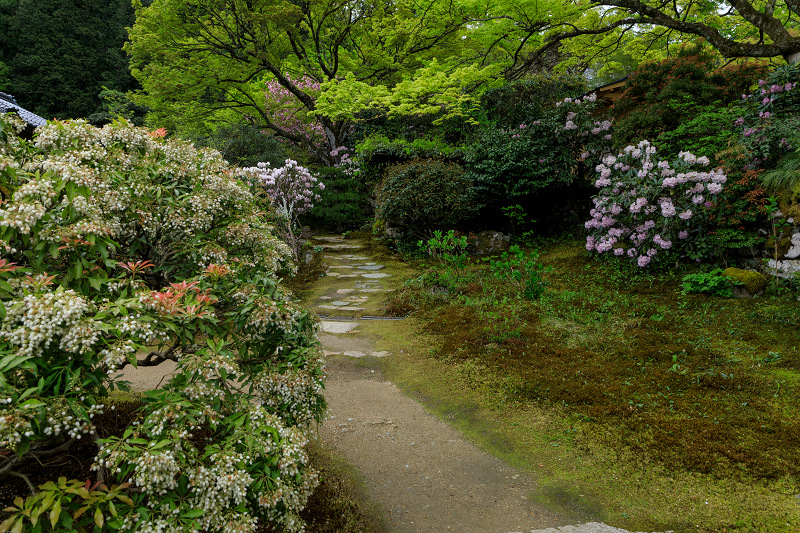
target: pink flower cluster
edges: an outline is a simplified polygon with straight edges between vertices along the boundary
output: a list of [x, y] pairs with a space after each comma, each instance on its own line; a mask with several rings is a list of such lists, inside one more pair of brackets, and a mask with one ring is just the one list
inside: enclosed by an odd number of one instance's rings
[[[291, 92], [280, 84], [277, 79], [271, 79], [265, 83], [264, 93], [270, 120], [277, 126], [290, 134], [306, 139], [309, 144], [320, 145], [325, 141], [324, 129], [317, 119], [309, 115], [305, 108]], [[288, 73], [285, 77], [298, 89], [306, 93], [317, 94], [320, 89], [320, 84], [306, 76], [294, 81]]]
[[714, 204], [708, 200], [721, 192], [727, 179], [721, 169], [697, 170], [695, 166], [707, 167], [711, 162], [705, 157], [698, 158], [688, 152], [680, 152], [678, 160], [671, 163], [657, 158], [655, 148], [647, 141], [642, 141], [636, 146], [628, 146], [616, 156], [608, 155], [596, 169], [600, 177], [594, 184], [600, 190], [593, 199], [594, 207], [590, 213], [592, 218], [584, 224], [589, 233], [585, 249], [601, 254], [611, 252], [617, 256], [627, 255], [641, 267], [649, 266], [661, 251], [672, 250], [679, 253], [689, 242], [690, 231], [698, 229], [708, 208]]

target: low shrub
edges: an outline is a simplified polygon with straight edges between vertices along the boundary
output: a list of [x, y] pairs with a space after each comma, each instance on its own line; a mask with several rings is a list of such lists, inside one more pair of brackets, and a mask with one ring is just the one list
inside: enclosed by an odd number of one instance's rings
[[688, 274], [683, 277], [681, 286], [683, 294], [705, 294], [729, 298], [733, 295], [733, 285], [741, 285], [742, 283], [737, 280], [724, 274], [722, 269], [717, 269], [704, 273]]
[[390, 167], [377, 190], [376, 218], [391, 226], [398, 227], [409, 233], [421, 237], [428, 237], [434, 230], [454, 227], [474, 216], [477, 210], [477, 200], [472, 182], [458, 165], [431, 159], [425, 159]]
[[490, 265], [493, 276], [497, 279], [511, 282], [517, 285], [521, 294], [529, 300], [539, 299], [544, 292], [547, 284], [542, 275], [551, 270], [540, 262], [538, 250], [532, 250], [527, 253], [517, 245], [512, 245], [508, 252], [503, 252], [499, 260], [491, 260]]

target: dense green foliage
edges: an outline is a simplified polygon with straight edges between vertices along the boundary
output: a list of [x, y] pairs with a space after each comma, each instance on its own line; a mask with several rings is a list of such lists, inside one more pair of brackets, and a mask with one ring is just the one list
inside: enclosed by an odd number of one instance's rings
[[6, 81], [0, 67], [0, 91], [14, 95], [22, 106], [46, 118], [83, 118], [100, 111], [101, 102], [98, 96], [104, 87], [122, 92], [135, 89], [137, 84], [128, 71], [128, 60], [121, 48], [127, 38], [126, 28], [134, 23], [134, 14], [131, 2], [126, 0], [92, 0], [77, 2], [70, 0], [44, 0], [38, 1], [6, 0], [0, 3], [0, 64], [7, 66]]
[[350, 167], [323, 167], [316, 170], [319, 181], [325, 184], [325, 189], [319, 192], [319, 198], [310, 212], [300, 219], [316, 228], [322, 228], [339, 232], [359, 229], [369, 221], [370, 208], [369, 203], [369, 195], [370, 189], [354, 169]]
[[455, 227], [475, 214], [477, 209], [477, 200], [472, 182], [458, 165], [431, 159], [422, 159], [390, 167], [377, 190], [376, 218], [387, 225], [400, 228], [413, 235], [422, 236], [429, 235], [432, 231]]
[[286, 158], [286, 146], [272, 135], [265, 134], [250, 124], [245, 123], [236, 125], [224, 125], [219, 127], [210, 135], [199, 139], [196, 144], [213, 148], [219, 151], [230, 164], [240, 167], [254, 167], [260, 162], [267, 162], [274, 166], [281, 166]]
[[686, 144], [698, 146], [708, 152], [725, 147], [726, 139], [733, 127], [733, 123], [725, 124], [724, 120], [729, 114], [719, 110], [730, 103], [740, 101], [742, 95], [766, 73], [766, 65], [758, 63], [735, 64], [720, 68], [716, 57], [707, 50], [696, 46], [687, 46], [668, 59], [642, 64], [626, 81], [624, 94], [611, 109], [615, 124], [615, 144], [620, 147], [646, 139], [655, 142], [664, 155], [672, 157], [682, 150], [692, 151], [695, 155], [713, 157], [714, 153], [699, 153], [689, 149]]

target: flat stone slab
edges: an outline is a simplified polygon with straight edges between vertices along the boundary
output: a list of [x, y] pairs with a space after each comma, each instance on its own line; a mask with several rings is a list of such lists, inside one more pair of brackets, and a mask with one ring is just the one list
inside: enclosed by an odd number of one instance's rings
[[339, 294], [349, 294], [355, 291], [357, 289], [348, 288], [344, 288], [346, 289], [339, 289], [336, 291], [338, 295]]
[[320, 305], [316, 307], [319, 309], [331, 310], [350, 311], [364, 311], [365, 308], [353, 306], [348, 306], [324, 305]]
[[329, 268], [351, 269], [355, 268], [354, 266], [348, 265], [332, 265]]
[[381, 278], [392, 277], [388, 274], [377, 272], [376, 272], [374, 273], [361, 274], [361, 277], [368, 278], [377, 279]]
[[343, 244], [324, 244], [322, 246], [323, 250], [333, 251], [338, 250], [359, 250], [363, 248], [361, 245]]
[[384, 290], [380, 288], [364, 288], [359, 290], [360, 293], [372, 293], [381, 292]]
[[348, 255], [342, 255], [338, 256], [334, 256], [343, 259], [351, 260], [356, 261], [363, 261], [368, 259], [370, 258], [362, 256], [347, 254]]
[[337, 277], [341, 278], [355, 278], [359, 276], [359, 274], [341, 274], [341, 275]]
[[326, 271], [326, 275], [328, 276], [335, 277], [340, 277], [342, 274], [338, 272]]
[[341, 354], [350, 357], [357, 358], [361, 358], [366, 356], [379, 357], [385, 357], [391, 355], [389, 351], [367, 352], [352, 350], [341, 352], [333, 352], [323, 351], [325, 356], [336, 355]]
[[342, 301], [340, 300], [338, 301], [334, 301], [333, 300], [332, 305], [337, 306], [345, 306], [350, 305], [350, 303], [346, 301]]
[[384, 268], [384, 265], [379, 265], [375, 264], [377, 265], [367, 265], [356, 267], [361, 270], [376, 271], [381, 269]]
[[347, 333], [351, 331], [356, 328], [359, 324], [356, 322], [350, 322], [330, 321], [323, 320], [321, 323], [321, 328], [323, 332], [334, 334], [338, 334]]

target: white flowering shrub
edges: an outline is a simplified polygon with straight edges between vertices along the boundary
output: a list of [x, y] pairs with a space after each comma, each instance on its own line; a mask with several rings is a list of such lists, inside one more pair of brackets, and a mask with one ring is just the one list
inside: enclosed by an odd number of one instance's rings
[[[82, 121], [52, 122], [38, 129], [33, 144], [17, 138], [15, 117], [0, 115], [0, 476], [25, 477], [26, 464], [67, 450], [78, 439], [94, 439], [99, 447], [97, 478], [122, 484], [114, 487], [68, 492], [66, 482], [47, 488], [57, 496], [20, 501], [5, 527], [17, 531], [46, 531], [28, 507], [63, 502], [65, 517], [83, 505], [97, 505], [96, 525], [115, 531], [252, 531], [266, 523], [279, 530], [300, 531], [303, 527], [298, 515], [317, 479], [308, 468], [303, 429], [320, 419], [325, 407], [322, 391], [324, 374], [315, 337], [316, 322], [281, 290], [276, 274], [291, 267], [291, 250], [271, 232], [272, 213], [216, 152], [198, 150], [183, 141], [164, 139], [164, 131], [148, 132], [119, 121], [98, 130]], [[105, 409], [105, 397], [120, 384], [113, 378], [124, 365], [156, 365], [167, 360], [177, 361], [178, 373], [161, 389], [147, 393], [142, 418], [121, 437], [100, 440], [92, 420]]]
[[694, 245], [704, 237], [706, 216], [722, 190], [727, 178], [721, 169], [703, 170], [710, 163], [707, 157], [698, 158], [687, 152], [680, 152], [678, 160], [671, 162], [657, 158], [655, 147], [645, 140], [634, 146], [628, 146], [616, 156], [609, 155], [595, 168], [600, 177], [594, 182], [599, 191], [593, 199], [592, 218], [584, 224], [588, 232], [586, 247], [590, 252], [627, 257], [640, 267], [646, 267], [655, 261], [692, 255]]
[[299, 220], [300, 215], [312, 209], [314, 201], [318, 201], [322, 197], [315, 191], [321, 191], [325, 189], [325, 185], [309, 170], [290, 159], [286, 159], [284, 166], [273, 168], [269, 163], [259, 162], [257, 166], [245, 169], [262, 188], [279, 216], [278, 223], [278, 230], [280, 235], [289, 245], [292, 251], [294, 259], [298, 261], [304, 247]]

